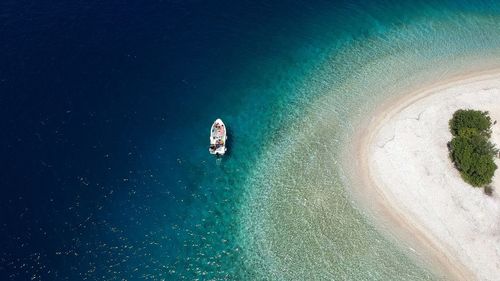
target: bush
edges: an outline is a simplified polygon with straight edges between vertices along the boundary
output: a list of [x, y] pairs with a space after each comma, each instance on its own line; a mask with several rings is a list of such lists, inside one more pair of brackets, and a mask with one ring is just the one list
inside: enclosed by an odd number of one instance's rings
[[459, 136], [461, 129], [475, 129], [480, 134], [485, 136], [489, 138], [491, 134], [491, 127], [492, 123], [487, 111], [467, 110], [461, 110], [456, 111], [453, 116], [449, 123], [450, 130], [453, 136]]
[[477, 187], [486, 185], [491, 183], [495, 170], [498, 168], [494, 162], [494, 156], [499, 152], [489, 140], [491, 133], [491, 120], [487, 112], [471, 110], [457, 110], [454, 114], [449, 123], [451, 131], [454, 137], [449, 144], [450, 156], [456, 167], [460, 172], [463, 179], [472, 185]]

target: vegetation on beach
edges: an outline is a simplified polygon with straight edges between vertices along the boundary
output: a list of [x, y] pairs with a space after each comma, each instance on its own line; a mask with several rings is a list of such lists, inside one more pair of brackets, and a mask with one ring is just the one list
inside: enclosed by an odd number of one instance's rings
[[495, 171], [498, 167], [494, 162], [494, 157], [497, 155], [498, 151], [489, 139], [491, 135], [491, 119], [486, 111], [466, 110], [457, 110], [453, 115], [453, 117], [449, 122], [449, 128], [454, 138], [448, 144], [451, 159], [465, 181], [475, 187], [482, 187], [491, 183]]

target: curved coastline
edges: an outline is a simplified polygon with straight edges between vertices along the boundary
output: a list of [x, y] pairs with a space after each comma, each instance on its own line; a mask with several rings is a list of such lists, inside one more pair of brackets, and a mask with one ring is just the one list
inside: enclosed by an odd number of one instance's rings
[[[330, 50], [296, 87], [292, 99], [283, 100], [288, 114], [277, 115], [276, 132], [245, 179], [242, 203], [238, 215], [240, 219], [238, 237], [242, 244], [246, 262], [258, 270], [251, 273], [263, 279], [276, 279], [323, 280], [328, 279], [351, 280], [472, 280], [474, 275], [457, 260], [449, 260], [437, 243], [429, 241], [418, 242], [406, 226], [407, 218], [393, 219], [388, 232], [380, 221], [398, 215], [385, 205], [379, 204], [386, 210], [383, 215], [372, 215], [372, 210], [356, 200], [358, 194], [370, 196], [365, 190], [353, 191], [358, 185], [359, 169], [352, 167], [356, 152], [345, 155], [353, 144], [357, 131], [378, 107], [383, 112], [397, 101], [445, 83], [467, 78], [481, 72], [500, 68], [500, 44], [497, 25], [488, 18], [472, 16], [459, 16], [430, 23], [425, 19], [402, 27], [396, 26], [379, 34], [352, 42], [338, 50]], [[400, 239], [391, 233], [397, 228], [407, 235]], [[369, 198], [368, 207], [380, 201]], [[429, 245], [438, 247], [425, 249]]]
[[[457, 251], [457, 246], [449, 241], [444, 241], [437, 231], [429, 226], [436, 222], [428, 218], [422, 218], [412, 207], [411, 202], [405, 201], [397, 196], [395, 189], [394, 181], [389, 185], [381, 178], [386, 171], [381, 171], [379, 166], [374, 167], [374, 159], [375, 155], [373, 148], [382, 129], [387, 131], [386, 125], [394, 119], [400, 117], [401, 112], [430, 97], [446, 94], [446, 90], [482, 82], [487, 89], [488, 81], [496, 82], [495, 86], [500, 85], [500, 69], [496, 69], [478, 73], [471, 73], [451, 79], [413, 91], [399, 97], [387, 100], [377, 108], [369, 120], [365, 120], [359, 125], [353, 138], [355, 140], [347, 152], [351, 161], [353, 173], [351, 177], [354, 183], [354, 194], [379, 223], [383, 231], [405, 241], [411, 251], [427, 260], [435, 270], [452, 280], [493, 280], [490, 276], [496, 272], [478, 273], [478, 264], [469, 264], [473, 258], [464, 258], [464, 253]], [[452, 173], [461, 180], [450, 164], [448, 173]], [[498, 175], [493, 185], [498, 185]]]

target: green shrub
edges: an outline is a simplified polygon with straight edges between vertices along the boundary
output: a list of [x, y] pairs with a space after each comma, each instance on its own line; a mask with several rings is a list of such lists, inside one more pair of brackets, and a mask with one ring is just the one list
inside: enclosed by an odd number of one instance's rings
[[491, 134], [491, 119], [489, 116], [487, 111], [469, 110], [464, 110], [462, 109], [457, 111], [453, 114], [453, 118], [450, 120], [449, 125], [451, 132], [454, 136], [458, 136], [461, 129], [467, 128], [472, 129], [477, 129], [478, 133], [485, 136], [489, 138]]
[[487, 112], [471, 110], [458, 110], [453, 116], [449, 123], [451, 132], [454, 136], [452, 140], [449, 144], [450, 156], [456, 167], [465, 181], [476, 187], [483, 186], [491, 183], [495, 170], [498, 168], [494, 162], [494, 158], [498, 151], [493, 144], [488, 140], [491, 133], [491, 120]]

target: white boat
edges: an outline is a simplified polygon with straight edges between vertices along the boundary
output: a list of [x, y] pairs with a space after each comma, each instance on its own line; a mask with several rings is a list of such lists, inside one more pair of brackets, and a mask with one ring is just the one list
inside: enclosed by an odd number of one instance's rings
[[209, 151], [211, 154], [218, 155], [224, 155], [227, 149], [226, 146], [227, 134], [227, 130], [224, 124], [221, 119], [216, 119], [211, 128], [210, 137], [210, 144]]

